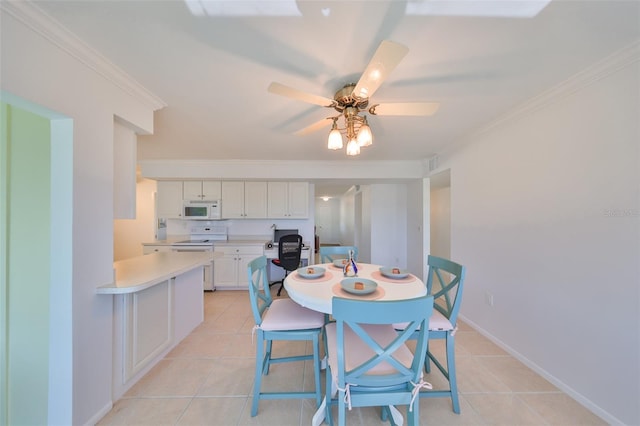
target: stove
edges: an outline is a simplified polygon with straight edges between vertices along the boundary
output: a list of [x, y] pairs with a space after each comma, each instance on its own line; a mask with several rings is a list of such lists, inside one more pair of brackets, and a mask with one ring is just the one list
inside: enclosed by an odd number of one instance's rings
[[173, 245], [186, 246], [212, 246], [215, 241], [227, 241], [227, 230], [226, 225], [208, 225], [206, 226], [195, 226], [190, 229], [190, 239], [174, 242]]

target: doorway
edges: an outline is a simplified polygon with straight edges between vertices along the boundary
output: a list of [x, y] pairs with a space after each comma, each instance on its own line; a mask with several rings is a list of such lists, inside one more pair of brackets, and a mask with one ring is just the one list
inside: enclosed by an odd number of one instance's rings
[[316, 198], [315, 209], [315, 231], [320, 245], [340, 245], [340, 198], [334, 198], [324, 199], [322, 198]]
[[0, 315], [4, 319], [0, 334], [0, 375], [2, 382], [0, 386], [0, 424], [70, 424], [72, 420], [72, 249], [73, 125], [72, 120], [2, 91], [0, 106], [0, 205], [0, 267], [4, 272], [0, 277]]

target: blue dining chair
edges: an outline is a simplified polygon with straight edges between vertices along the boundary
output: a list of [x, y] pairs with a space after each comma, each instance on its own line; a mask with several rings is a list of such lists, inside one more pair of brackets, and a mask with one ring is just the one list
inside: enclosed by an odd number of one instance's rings
[[[428, 294], [434, 297], [434, 309], [429, 324], [429, 340], [444, 339], [446, 350], [446, 366], [427, 348], [427, 355], [425, 359], [425, 369], [427, 373], [431, 372], [431, 361], [449, 382], [449, 389], [443, 390], [428, 390], [420, 393], [420, 397], [426, 398], [433, 397], [451, 397], [453, 411], [458, 414], [460, 413], [455, 361], [455, 336], [457, 329], [457, 320], [461, 304], [466, 268], [459, 264], [443, 258], [429, 255], [427, 261], [429, 269], [426, 284]], [[404, 324], [398, 323], [393, 325], [399, 330], [404, 330]]]
[[357, 262], [358, 254], [358, 248], [355, 246], [321, 246], [319, 250], [320, 258], [320, 263], [331, 263], [335, 260], [349, 257], [349, 251], [353, 249], [354, 258]]
[[[267, 273], [267, 260], [266, 256], [261, 256], [248, 263], [249, 289], [250, 301], [255, 324], [254, 329], [256, 336], [256, 353], [255, 378], [251, 416], [256, 416], [260, 399], [282, 399], [315, 398], [317, 408], [321, 402], [320, 363], [320, 337], [325, 321], [324, 314], [302, 307], [289, 298], [273, 300], [269, 288]], [[284, 392], [261, 392], [262, 376], [267, 375], [271, 364], [306, 360], [313, 360], [313, 365], [315, 388], [313, 392], [294, 391]], [[306, 354], [278, 357], [273, 357], [272, 344], [273, 340], [284, 341], [312, 341], [313, 354]]]
[[[433, 306], [433, 296], [423, 296], [418, 298], [392, 301], [370, 301], [335, 297], [332, 301], [332, 314], [335, 321], [325, 326], [325, 346], [327, 357], [326, 382], [326, 418], [332, 426], [332, 405], [338, 405], [338, 425], [346, 424], [346, 410], [352, 407], [377, 406], [382, 407], [383, 417], [393, 421], [399, 414], [394, 405], [406, 405], [408, 425], [419, 425], [419, 402], [417, 398], [419, 389], [431, 386], [422, 380], [422, 370], [428, 343], [428, 324]], [[415, 334], [417, 338], [416, 348], [413, 353], [405, 343]], [[392, 324], [401, 321], [407, 323], [406, 329], [398, 334]]]

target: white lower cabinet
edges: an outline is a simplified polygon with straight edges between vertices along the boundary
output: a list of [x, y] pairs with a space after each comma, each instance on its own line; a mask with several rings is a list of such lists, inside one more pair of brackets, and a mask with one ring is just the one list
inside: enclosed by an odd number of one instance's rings
[[114, 294], [113, 325], [114, 329], [113, 388], [113, 398], [118, 399], [137, 382], [175, 346], [188, 335], [204, 320], [204, 296], [202, 290], [202, 267], [196, 267], [142, 290], [124, 294]]
[[258, 244], [254, 245], [215, 245], [215, 251], [224, 255], [214, 260], [214, 281], [216, 289], [248, 289], [248, 275], [247, 271], [248, 263], [257, 257], [263, 255], [264, 246]]

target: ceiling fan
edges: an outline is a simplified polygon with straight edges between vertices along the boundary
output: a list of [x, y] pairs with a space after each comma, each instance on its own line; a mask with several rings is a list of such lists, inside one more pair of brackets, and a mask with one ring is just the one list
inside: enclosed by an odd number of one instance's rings
[[[409, 49], [405, 46], [385, 39], [378, 48], [357, 83], [351, 83], [347, 84], [337, 91], [332, 99], [304, 92], [273, 81], [268, 88], [269, 92], [316, 105], [335, 109], [339, 114], [335, 116], [325, 118], [296, 132], [295, 135], [305, 135], [311, 133], [331, 124], [332, 128], [328, 140], [328, 148], [336, 150], [343, 147], [343, 132], [347, 138], [347, 155], [356, 155], [360, 153], [360, 148], [372, 145], [373, 137], [367, 121], [366, 112], [372, 115], [421, 116], [431, 116], [439, 109], [439, 103], [427, 102], [381, 103], [371, 104], [370, 99], [384, 81], [406, 55]], [[338, 121], [340, 117], [344, 117], [344, 127], [338, 127]]]

